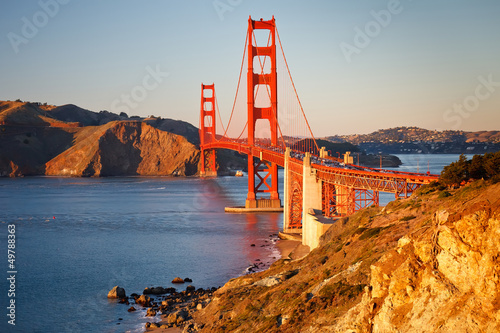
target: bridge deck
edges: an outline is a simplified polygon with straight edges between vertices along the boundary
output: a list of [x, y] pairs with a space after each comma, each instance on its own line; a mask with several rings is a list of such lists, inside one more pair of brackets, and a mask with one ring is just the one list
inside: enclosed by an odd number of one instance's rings
[[[382, 169], [377, 169], [348, 164], [344, 164], [342, 160], [330, 157], [326, 158], [321, 158], [312, 154], [311, 159], [311, 164], [317, 171], [317, 178], [325, 182], [333, 184], [361, 189], [399, 194], [404, 193], [410, 193], [420, 186], [431, 182], [438, 179], [439, 175], [406, 172]], [[269, 147], [251, 146], [242, 142], [222, 141], [217, 141], [203, 145], [202, 149], [227, 149], [237, 151], [242, 154], [251, 155], [266, 161], [271, 162], [284, 167], [285, 163], [285, 150], [280, 147]], [[290, 164], [290, 170], [302, 176], [304, 152], [291, 151]]]

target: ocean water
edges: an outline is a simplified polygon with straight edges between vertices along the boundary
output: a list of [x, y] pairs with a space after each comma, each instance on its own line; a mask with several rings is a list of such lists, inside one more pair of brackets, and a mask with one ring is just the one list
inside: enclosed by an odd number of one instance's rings
[[[189, 178], [147, 178], [137, 177], [115, 178], [73, 178], [27, 177], [15, 179], [0, 178], [0, 256], [2, 271], [0, 304], [2, 309], [0, 332], [143, 332], [144, 323], [152, 319], [144, 317], [145, 311], [127, 313], [128, 306], [107, 299], [107, 293], [115, 284], [125, 288], [128, 295], [134, 292], [141, 293], [145, 287], [156, 286], [170, 287], [172, 279], [177, 276], [191, 278], [196, 288], [218, 287], [231, 278], [244, 274], [246, 268], [258, 259], [270, 263], [280, 256], [269, 237], [282, 229], [282, 214], [224, 214], [224, 207], [244, 204], [247, 186], [245, 177], [222, 177], [211, 179]], [[443, 166], [458, 159], [458, 155], [400, 155], [404, 164], [399, 170], [427, 172], [427, 163], [431, 173], [439, 173]], [[10, 270], [7, 255], [9, 226], [15, 224], [15, 297], [8, 297]], [[8, 324], [8, 301], [15, 299], [15, 326]], [[393, 199], [393, 195], [380, 196], [382, 205]]]

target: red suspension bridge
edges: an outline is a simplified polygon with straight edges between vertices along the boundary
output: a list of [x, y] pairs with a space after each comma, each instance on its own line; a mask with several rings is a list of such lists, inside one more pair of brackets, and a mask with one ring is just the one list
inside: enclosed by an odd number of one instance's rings
[[[344, 159], [329, 156], [328, 152], [317, 144], [297, 94], [273, 17], [269, 21], [249, 19], [245, 46], [235, 98], [227, 126], [223, 125], [217, 102], [214, 84], [201, 86], [200, 141], [202, 165], [201, 176], [216, 176], [216, 149], [229, 149], [248, 155], [248, 193], [245, 206], [247, 210], [269, 210], [281, 208], [281, 201], [278, 191], [278, 166], [285, 167], [284, 214], [284, 230], [290, 232], [301, 232], [304, 217], [310, 208], [322, 211], [322, 215], [329, 218], [347, 216], [364, 207], [379, 204], [379, 192], [393, 192], [396, 198], [407, 197], [422, 185], [437, 179], [436, 175], [367, 168], [354, 165], [349, 154], [344, 155]], [[246, 62], [247, 66], [246, 80], [241, 80]]]

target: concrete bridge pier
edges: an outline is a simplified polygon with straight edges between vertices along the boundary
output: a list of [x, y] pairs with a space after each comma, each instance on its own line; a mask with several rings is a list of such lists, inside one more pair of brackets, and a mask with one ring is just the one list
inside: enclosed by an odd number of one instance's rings
[[283, 231], [286, 233], [292, 233], [293, 229], [289, 228], [290, 220], [290, 206], [289, 201], [290, 199], [291, 181], [289, 166], [290, 154], [290, 148], [286, 147], [284, 158], [284, 192], [283, 217], [284, 221], [283, 226]]
[[310, 154], [306, 153], [303, 163], [303, 188], [302, 186], [303, 194], [302, 231], [302, 244], [310, 247], [311, 250], [319, 246], [319, 240], [326, 230], [332, 225], [333, 221], [322, 216], [322, 181], [317, 178], [315, 169], [311, 165]]

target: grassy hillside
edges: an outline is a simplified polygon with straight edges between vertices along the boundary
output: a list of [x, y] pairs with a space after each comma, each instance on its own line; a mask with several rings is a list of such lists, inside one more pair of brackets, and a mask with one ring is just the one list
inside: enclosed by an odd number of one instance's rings
[[198, 326], [204, 332], [407, 332], [463, 332], [498, 331], [500, 327], [500, 243], [497, 236], [500, 232], [500, 184], [480, 180], [458, 189], [445, 191], [438, 183], [424, 187], [410, 198], [389, 203], [386, 207], [372, 207], [337, 221], [323, 237], [321, 246], [301, 260], [281, 259], [266, 271], [233, 279], [217, 292], [208, 307], [194, 315]]

